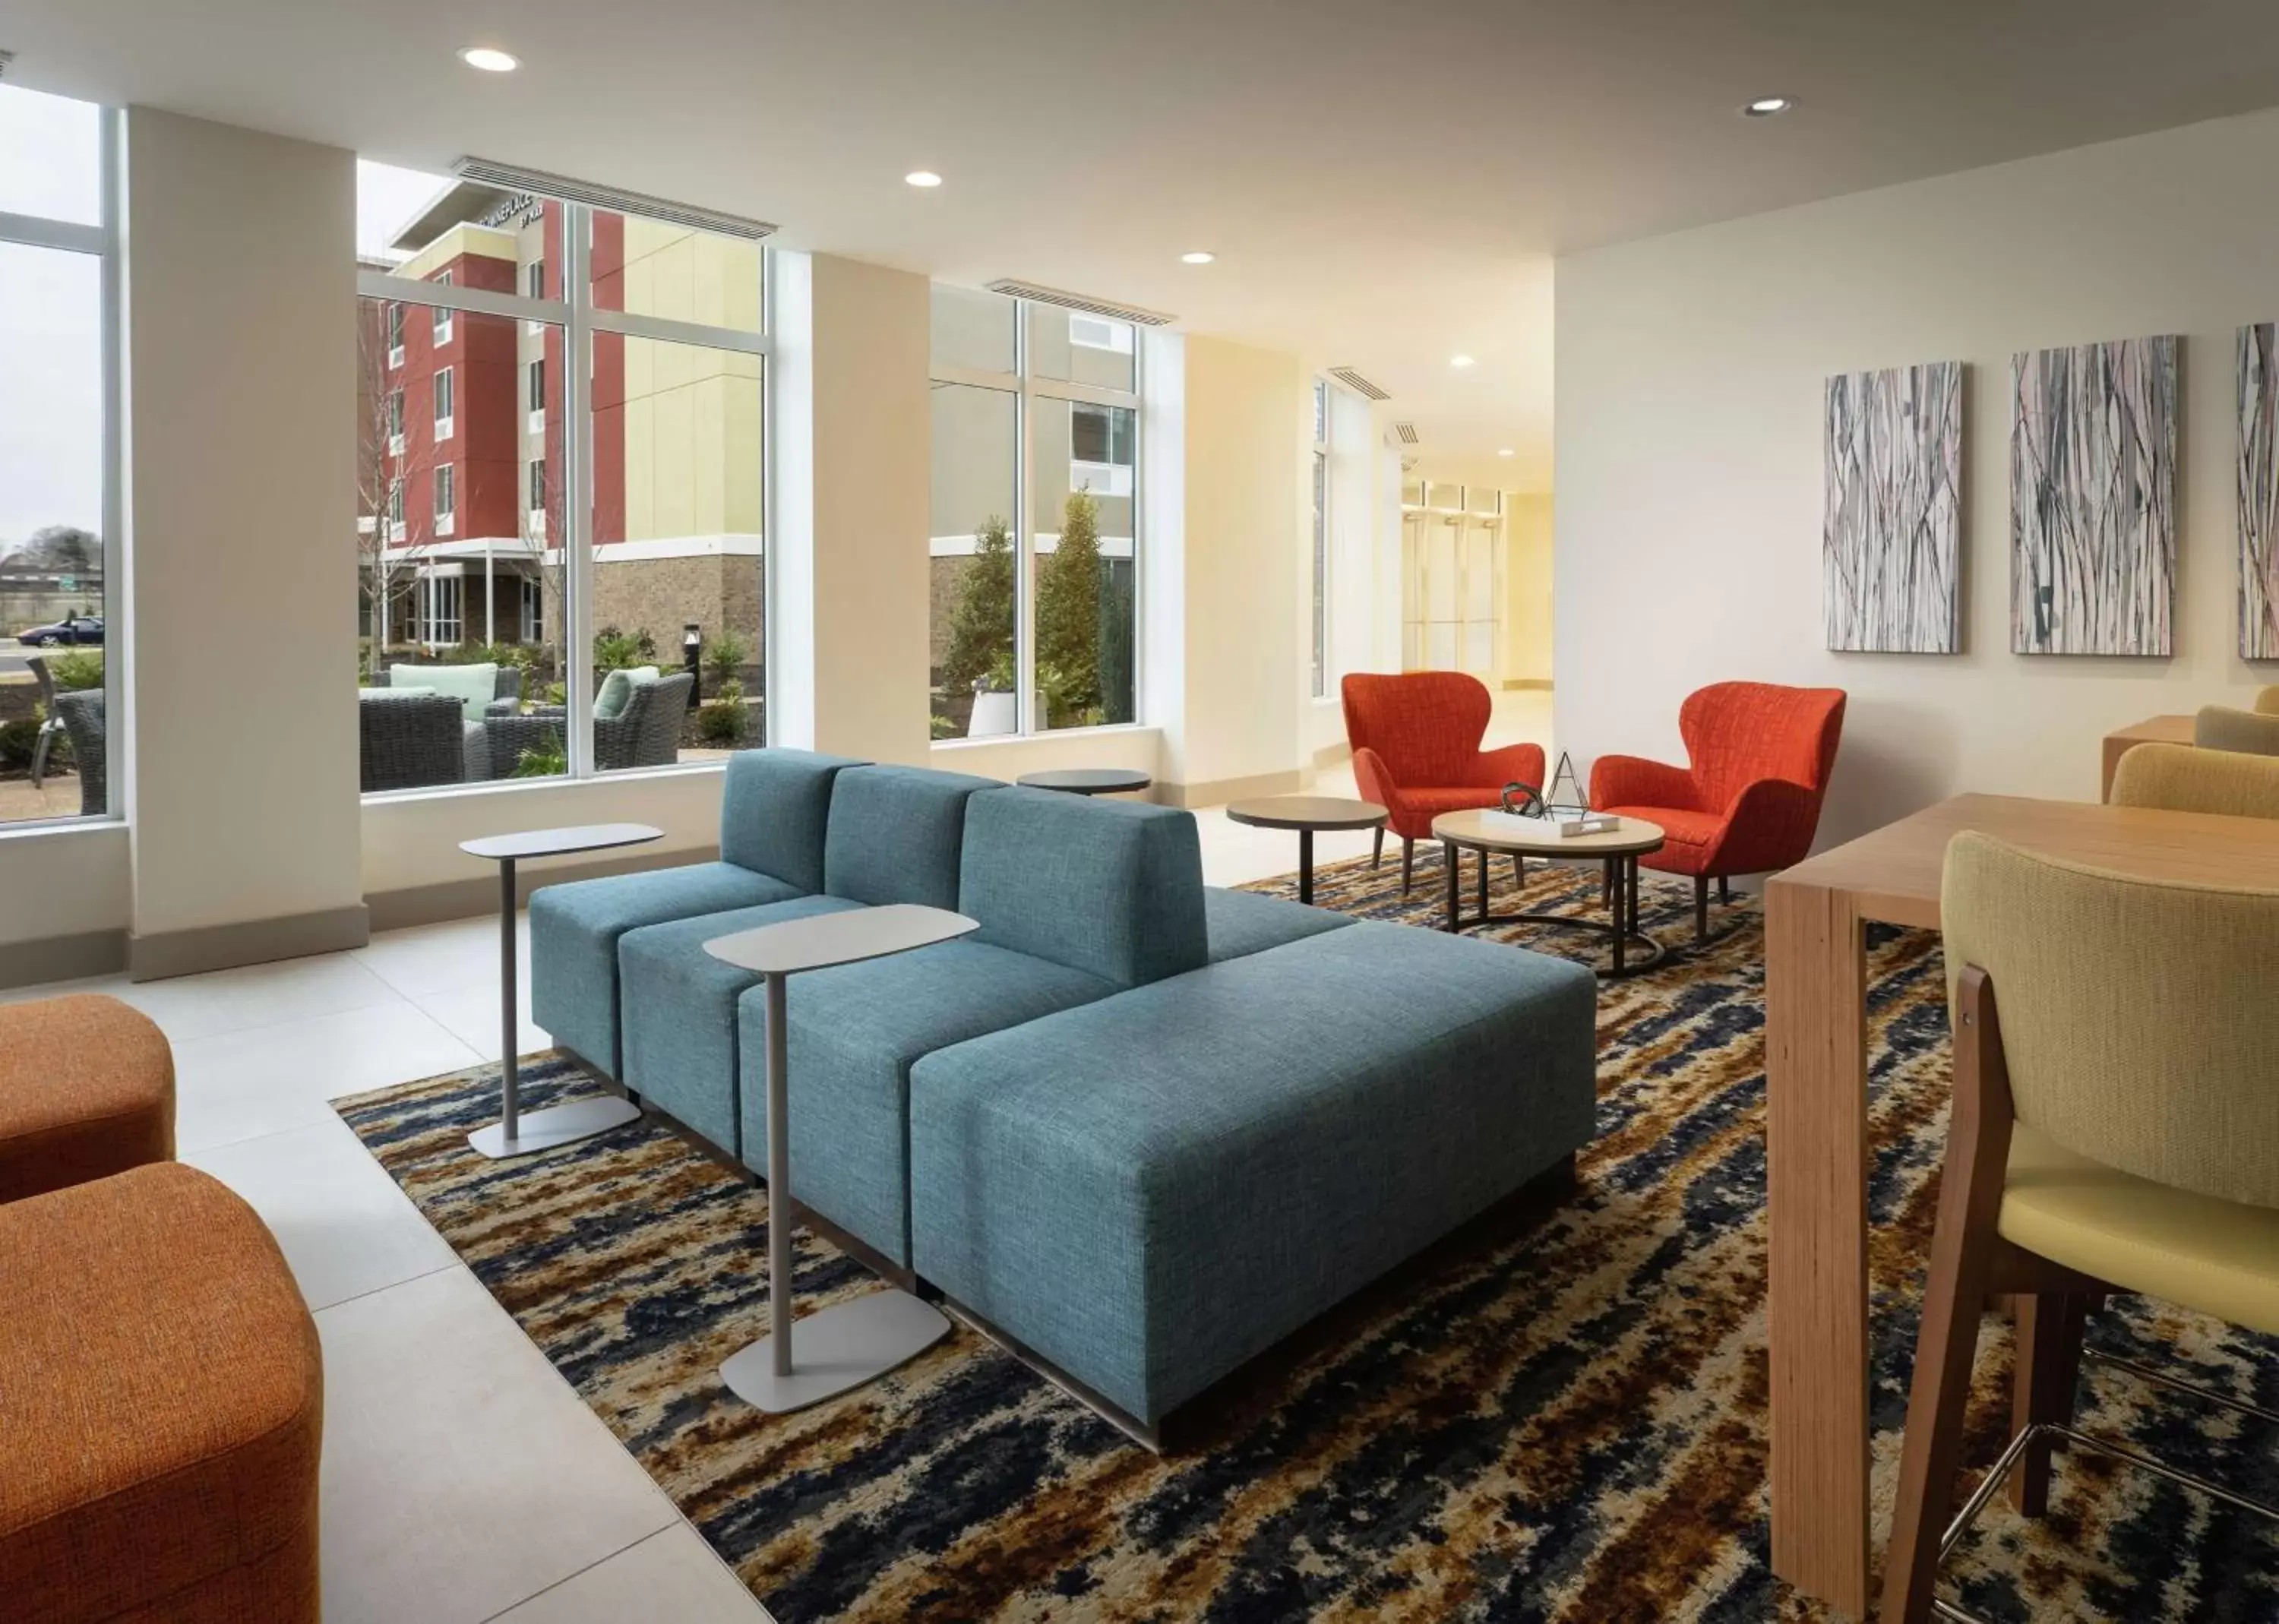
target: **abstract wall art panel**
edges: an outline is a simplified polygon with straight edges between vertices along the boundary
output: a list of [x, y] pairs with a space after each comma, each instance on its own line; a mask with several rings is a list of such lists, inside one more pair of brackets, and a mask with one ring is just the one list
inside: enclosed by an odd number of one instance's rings
[[2173, 653], [2176, 552], [2175, 509], [2177, 339], [2171, 335], [2021, 353], [2014, 356], [2011, 448], [2012, 647], [2016, 653], [2166, 656]]
[[1961, 648], [1959, 574], [1962, 364], [1943, 363], [1830, 377], [1826, 383], [1824, 419], [1823, 614], [1829, 650], [1950, 654]]
[[2279, 659], [2279, 433], [2275, 433], [2275, 417], [2279, 417], [2279, 333], [2274, 324], [2263, 323], [2239, 329], [2237, 369], [2238, 432], [2237, 512], [2239, 546], [2238, 620], [2240, 656], [2252, 660]]

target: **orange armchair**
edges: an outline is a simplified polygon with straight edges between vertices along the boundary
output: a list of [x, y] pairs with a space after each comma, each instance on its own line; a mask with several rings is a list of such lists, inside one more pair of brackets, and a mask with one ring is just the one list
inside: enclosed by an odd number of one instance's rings
[[[1479, 679], [1458, 672], [1416, 672], [1398, 675], [1352, 674], [1342, 678], [1341, 697], [1357, 785], [1362, 796], [1386, 807], [1390, 829], [1402, 840], [1402, 883], [1404, 894], [1412, 885], [1415, 841], [1431, 837], [1431, 820], [1441, 812], [1499, 806], [1505, 785], [1517, 780], [1542, 788], [1546, 757], [1540, 746], [1526, 742], [1488, 752], [1480, 748], [1492, 713], [1492, 696]], [[1373, 863], [1381, 861], [1384, 830], [1377, 831]]]
[[1591, 798], [1593, 808], [1653, 822], [1665, 829], [1668, 841], [1660, 852], [1639, 859], [1641, 865], [1694, 877], [1697, 942], [1707, 935], [1707, 880], [1719, 879], [1721, 900], [1729, 899], [1729, 877], [1771, 871], [1800, 862], [1809, 851], [1838, 747], [1846, 697], [1845, 691], [1736, 682], [1710, 686], [1687, 697], [1678, 720], [1691, 763], [1686, 769], [1622, 755], [1599, 758], [1592, 769]]

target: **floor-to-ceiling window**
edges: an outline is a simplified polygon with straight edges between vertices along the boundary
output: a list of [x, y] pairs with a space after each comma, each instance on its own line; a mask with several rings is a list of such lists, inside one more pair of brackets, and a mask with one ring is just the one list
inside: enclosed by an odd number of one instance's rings
[[365, 165], [360, 165], [359, 600], [365, 786], [372, 791], [633, 770], [713, 759], [764, 739], [764, 226], [667, 205], [623, 206], [587, 188], [568, 200], [504, 175], [455, 180]]
[[0, 824], [106, 815], [113, 809], [108, 768], [118, 662], [107, 658], [116, 506], [113, 401], [115, 281], [110, 120], [95, 104], [0, 85]]
[[1140, 403], [1137, 329], [1130, 323], [1054, 305], [937, 284], [932, 292], [932, 405], [931, 706], [934, 737], [952, 739], [1127, 724], [1137, 716]]

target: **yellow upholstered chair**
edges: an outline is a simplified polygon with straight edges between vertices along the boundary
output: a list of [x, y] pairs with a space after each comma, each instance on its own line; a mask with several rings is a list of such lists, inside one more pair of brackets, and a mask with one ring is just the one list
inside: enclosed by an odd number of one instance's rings
[[2279, 818], [2279, 758], [2180, 745], [2149, 743], [2129, 748], [2117, 763], [2109, 799], [2115, 805], [2244, 816]]
[[2253, 707], [2257, 712], [2266, 714], [2279, 714], [2279, 685], [2265, 686], [2260, 690]]
[[2200, 748], [2279, 756], [2279, 713], [2242, 710], [2228, 707], [2204, 706], [2195, 716], [2194, 744]]
[[[2084, 1315], [2111, 1291], [2145, 1292], [2264, 1333], [2279, 1333], [2279, 1091], [2272, 1083], [2279, 1028], [2279, 893], [2156, 884], [2032, 855], [1981, 834], [1961, 833], [1948, 846], [1941, 899], [1954, 1038], [1954, 1097], [1882, 1603], [1881, 1624], [1920, 1624], [1930, 1615], [1938, 1559], [2003, 1480], [2022, 1513], [2039, 1516], [2046, 1501], [2051, 1441], [2110, 1449], [2071, 1428]], [[1991, 1293], [2016, 1298], [2018, 1329], [2012, 1443], [1953, 1526], [1940, 1533], [1953, 1493], [1981, 1309]], [[2197, 1488], [2212, 1487], [2156, 1463], [2152, 1469]]]

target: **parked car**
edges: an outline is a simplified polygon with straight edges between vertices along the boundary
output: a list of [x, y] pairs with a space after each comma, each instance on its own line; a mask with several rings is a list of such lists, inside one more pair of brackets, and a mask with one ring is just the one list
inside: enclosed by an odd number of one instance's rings
[[85, 645], [102, 646], [104, 640], [104, 623], [101, 617], [67, 614], [60, 622], [28, 628], [17, 634], [19, 643], [25, 646]]

